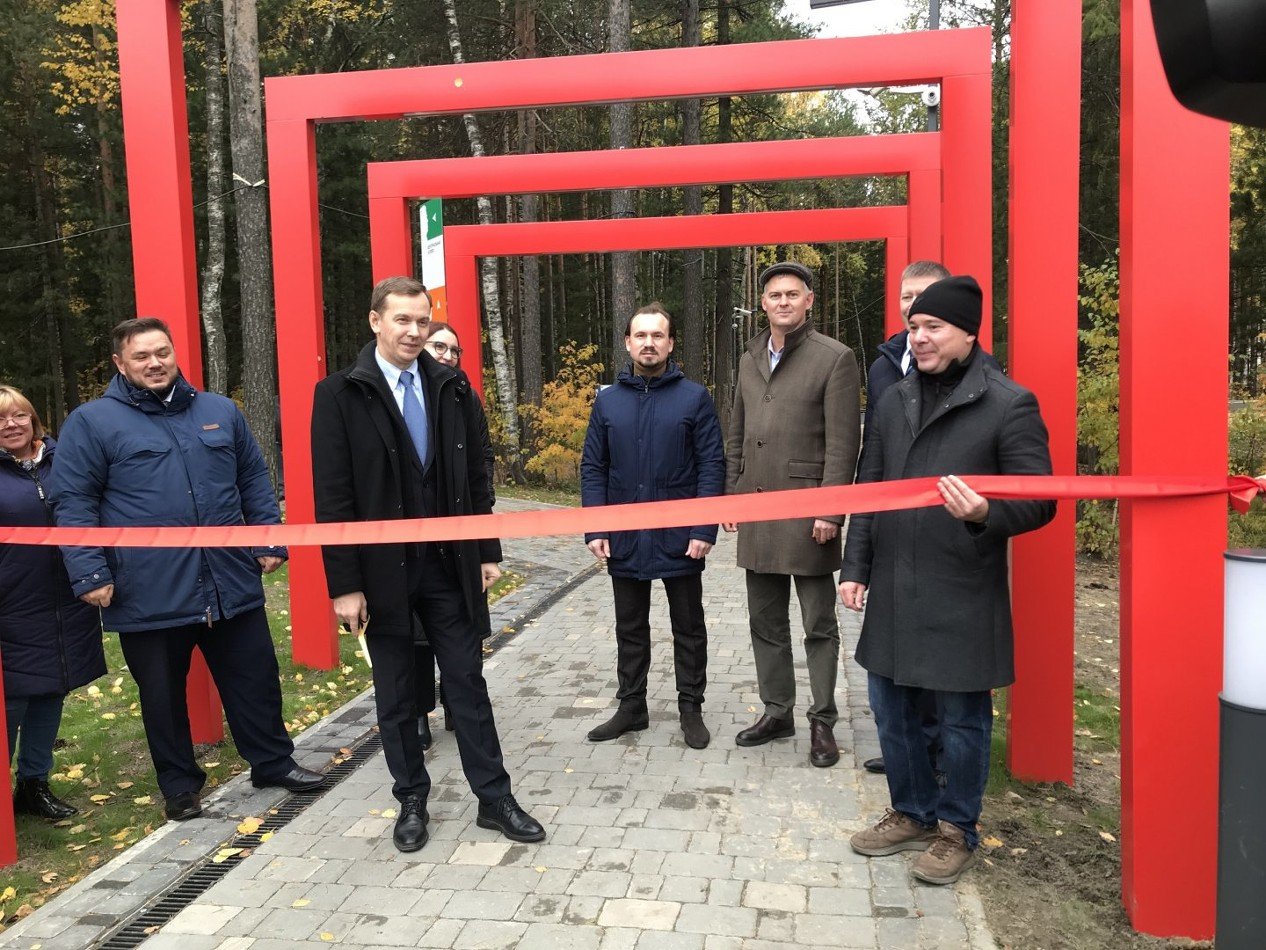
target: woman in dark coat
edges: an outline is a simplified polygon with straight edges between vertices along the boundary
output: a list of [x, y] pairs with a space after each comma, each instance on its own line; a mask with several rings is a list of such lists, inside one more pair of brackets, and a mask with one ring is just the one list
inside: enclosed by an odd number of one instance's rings
[[[10, 758], [17, 752], [17, 778], [14, 797], [14, 810], [58, 821], [78, 813], [74, 807], [54, 796], [47, 781], [53, 762], [53, 747], [60, 725], [65, 695], [106, 673], [99, 611], [75, 598], [58, 547], [0, 544], [0, 662], [3, 666], [5, 710]], [[0, 523], [10, 526], [38, 526], [54, 524], [46, 490], [56, 449], [30, 402], [15, 388], [0, 385]]]
[[[424, 749], [429, 749], [433, 742], [428, 716], [436, 707], [437, 684], [434, 655], [418, 626], [416, 634], [419, 640], [416, 651], [419, 721], [419, 729]], [[448, 323], [432, 321], [425, 346], [437, 363], [459, 371], [462, 352], [458, 336]], [[481, 405], [475, 399], [479, 417], [482, 452], [488, 475], [490, 500], [495, 505], [495, 454], [491, 444], [487, 419]], [[444, 727], [446, 731], [454, 731], [451, 717], [441, 682], [438, 689], [440, 703], [444, 710]]]

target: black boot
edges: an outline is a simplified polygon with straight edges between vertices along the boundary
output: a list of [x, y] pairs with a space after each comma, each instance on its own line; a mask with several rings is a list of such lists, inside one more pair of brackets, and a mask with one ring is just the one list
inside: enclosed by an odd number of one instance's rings
[[79, 814], [76, 808], [54, 796], [46, 779], [17, 779], [13, 803], [15, 813], [32, 814], [49, 820], [58, 821]]
[[628, 732], [644, 730], [649, 726], [647, 709], [643, 708], [639, 710], [620, 708], [609, 720], [591, 730], [586, 737], [591, 741], [596, 742], [612, 740]]
[[693, 749], [701, 749], [707, 747], [710, 741], [710, 733], [703, 721], [700, 709], [681, 709], [680, 714], [680, 724], [686, 744]]

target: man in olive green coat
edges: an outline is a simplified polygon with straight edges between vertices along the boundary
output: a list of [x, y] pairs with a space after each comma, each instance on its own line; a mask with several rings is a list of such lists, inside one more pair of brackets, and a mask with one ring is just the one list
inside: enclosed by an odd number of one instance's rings
[[[850, 348], [814, 330], [808, 314], [814, 300], [811, 271], [797, 262], [780, 262], [760, 274], [761, 304], [770, 326], [751, 341], [740, 361], [727, 444], [727, 494], [845, 485], [853, 482], [860, 441], [860, 402], [858, 365]], [[834, 694], [839, 660], [839, 641], [833, 573], [840, 561], [842, 516], [824, 512], [820, 517], [725, 525], [726, 531], [738, 530], [738, 565], [746, 570], [750, 627], [763, 715], [735, 738], [738, 746], [754, 746], [794, 735], [795, 685], [789, 615], [790, 586], [793, 577], [801, 608], [812, 698], [808, 711], [813, 766], [833, 766], [840, 756], [832, 729], [838, 717]]]

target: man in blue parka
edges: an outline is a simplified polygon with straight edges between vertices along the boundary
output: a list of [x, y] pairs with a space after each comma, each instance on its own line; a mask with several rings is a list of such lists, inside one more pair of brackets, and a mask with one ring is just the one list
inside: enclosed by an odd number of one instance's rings
[[[261, 574], [276, 570], [286, 558], [285, 548], [209, 548], [65, 547], [62, 553], [75, 595], [102, 610], [105, 628], [119, 631], [121, 650], [139, 689], [146, 735], [169, 820], [184, 820], [199, 815], [205, 774], [195, 761], [184, 688], [194, 646], [203, 653], [223, 702], [228, 723], [239, 752], [251, 765], [252, 784], [306, 791], [321, 785], [324, 776], [298, 766], [283, 721], [278, 667], [265, 613]], [[280, 515], [265, 462], [240, 410], [228, 397], [196, 390], [180, 374], [168, 326], [156, 317], [126, 320], [113, 330], [112, 357], [118, 372], [103, 396], [74, 410], [62, 429], [51, 491], [57, 525], [65, 527], [212, 526], [279, 523]]]
[[[725, 472], [724, 445], [714, 406], [705, 387], [686, 378], [678, 365], [669, 359], [676, 341], [672, 318], [658, 302], [639, 309], [626, 326], [625, 345], [632, 362], [595, 398], [581, 460], [582, 505], [589, 506], [693, 498], [723, 494]], [[717, 524], [690, 527], [586, 533], [588, 549], [608, 566], [614, 590], [617, 649], [618, 709], [612, 718], [587, 733], [590, 741], [605, 741], [648, 726], [647, 686], [651, 643], [649, 615], [652, 579], [661, 579], [668, 599], [680, 720], [685, 741], [693, 748], [705, 748], [711, 738], [702, 718], [707, 660], [707, 630], [703, 612], [701, 579], [706, 557], [716, 540]]]

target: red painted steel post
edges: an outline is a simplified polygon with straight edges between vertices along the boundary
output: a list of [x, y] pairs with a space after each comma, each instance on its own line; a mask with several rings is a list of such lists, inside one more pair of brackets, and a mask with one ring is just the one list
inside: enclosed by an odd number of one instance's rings
[[[1075, 5], [1029, 0], [1017, 0], [1013, 7], [1010, 110], [1009, 361], [1012, 376], [1036, 393], [1049, 432], [1054, 474], [1075, 476], [1078, 342], [1078, 231], [1081, 10]], [[1073, 660], [1076, 503], [1062, 502], [1052, 523], [1041, 530], [1015, 538], [1013, 547], [1012, 594], [1015, 635], [1016, 683], [1009, 692], [1007, 766], [1014, 776], [1033, 781], [1073, 782]]]
[[984, 315], [979, 338], [986, 349], [993, 350], [992, 321], [992, 172], [991, 76], [988, 71], [946, 77], [942, 85], [943, 199], [942, 204], [943, 262], [953, 273], [975, 275], [984, 292]]
[[910, 209], [910, 261], [927, 260], [940, 261], [943, 257], [941, 170], [939, 166], [931, 168], [912, 169], [908, 175], [907, 202]]
[[[900, 311], [900, 292], [901, 274], [910, 261], [909, 240], [895, 240], [891, 238], [885, 242], [885, 338], [899, 332], [903, 327]], [[857, 354], [859, 360], [870, 360], [870, 351]]]
[[[270, 178], [270, 204], [274, 253], [274, 282], [277, 317], [278, 370], [288, 523], [313, 523], [315, 515], [311, 459], [311, 406], [315, 384], [327, 375], [320, 263], [319, 214], [317, 196], [315, 132], [313, 123], [303, 120], [280, 121], [269, 119], [267, 126]], [[289, 574], [293, 657], [296, 662], [318, 669], [331, 669], [338, 663], [339, 653], [336, 624], [327, 591], [319, 547], [300, 547], [290, 550]], [[367, 320], [369, 287], [364, 296]], [[266, 90], [274, 80], [266, 80]]]
[[[477, 341], [481, 339], [481, 300], [477, 258], [472, 254], [454, 253], [446, 236], [445, 260], [446, 289], [450, 323], [459, 339]], [[463, 368], [477, 393], [484, 399], [483, 382], [483, 360], [482, 345], [467, 346], [463, 356]]]
[[4, 702], [3, 679], [0, 675], [0, 748], [4, 753], [5, 767], [0, 775], [0, 868], [17, 862], [16, 828], [12, 797], [12, 789], [8, 765], [11, 760], [11, 751], [8, 747], [7, 734], [7, 724]]
[[[1125, 0], [1122, 7], [1120, 413], [1122, 474], [1223, 476], [1227, 469], [1229, 258], [1229, 126], [1184, 110], [1173, 97], [1164, 78], [1147, 0]], [[1208, 939], [1215, 931], [1219, 692], [1222, 678], [1223, 552], [1227, 541], [1225, 499], [1219, 498], [1122, 504], [1121, 529], [1122, 872], [1124, 905], [1134, 927], [1148, 934]]]
[[[118, 51], [137, 310], [139, 314], [159, 316], [169, 324], [183, 374], [196, 386], [202, 386], [203, 378], [187, 118], [179, 5], [171, 0], [124, 0], [117, 5]], [[195, 653], [188, 680], [188, 707], [193, 740], [202, 743], [219, 741], [224, 736], [220, 700], [200, 653]]]
[[412, 233], [408, 200], [397, 197], [373, 198], [372, 191], [369, 203], [369, 223], [373, 280], [377, 282], [389, 277], [414, 274], [414, 262], [412, 246]]

